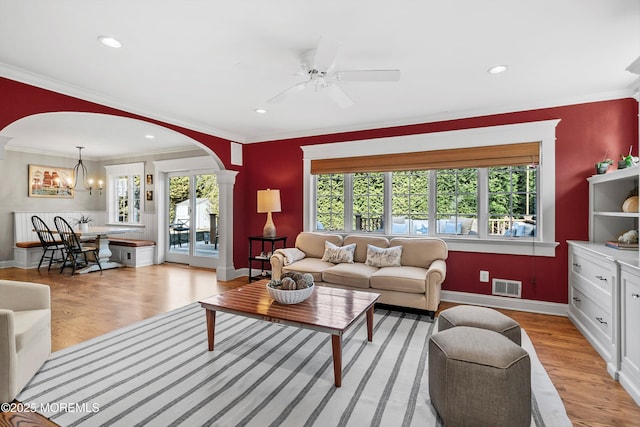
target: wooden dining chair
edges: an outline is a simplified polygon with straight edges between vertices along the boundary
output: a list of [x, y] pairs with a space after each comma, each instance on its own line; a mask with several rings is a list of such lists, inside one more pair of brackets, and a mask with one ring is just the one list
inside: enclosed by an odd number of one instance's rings
[[[65, 247], [63, 242], [55, 239], [52, 232], [45, 222], [37, 215], [33, 215], [31, 218], [32, 224], [40, 240], [43, 252], [38, 265], [38, 271], [44, 259], [48, 259], [49, 261], [48, 269], [49, 271], [54, 260], [57, 262], [63, 262], [65, 259], [65, 252], [64, 254]], [[61, 253], [56, 257], [57, 250]]]
[[68, 222], [60, 216], [55, 216], [54, 222], [65, 248], [66, 255], [66, 259], [60, 271], [61, 274], [66, 266], [71, 265], [73, 275], [78, 267], [88, 266], [93, 262], [89, 260], [88, 254], [91, 252], [102, 274], [102, 267], [99, 260], [99, 252], [97, 246], [82, 244], [78, 236]]

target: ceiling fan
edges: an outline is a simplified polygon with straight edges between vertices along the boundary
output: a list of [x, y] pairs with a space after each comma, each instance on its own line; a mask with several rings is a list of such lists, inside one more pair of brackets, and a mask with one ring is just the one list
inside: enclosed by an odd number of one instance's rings
[[342, 89], [338, 83], [342, 81], [377, 82], [387, 82], [400, 81], [400, 70], [396, 69], [380, 70], [335, 70], [335, 61], [338, 51], [339, 45], [337, 41], [321, 37], [317, 47], [304, 53], [301, 65], [301, 70], [297, 75], [304, 75], [307, 79], [288, 88], [266, 101], [269, 104], [280, 103], [294, 93], [311, 88], [317, 92], [325, 91], [336, 104], [343, 108], [351, 106], [354, 102]]

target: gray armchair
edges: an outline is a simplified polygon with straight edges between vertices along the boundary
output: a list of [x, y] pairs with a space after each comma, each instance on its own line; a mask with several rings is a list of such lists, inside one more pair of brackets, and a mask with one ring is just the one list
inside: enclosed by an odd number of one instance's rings
[[33, 283], [8, 280], [0, 280], [0, 402], [4, 403], [13, 401], [18, 394], [31, 379], [49, 357], [51, 353], [51, 323], [50, 290], [49, 286]]

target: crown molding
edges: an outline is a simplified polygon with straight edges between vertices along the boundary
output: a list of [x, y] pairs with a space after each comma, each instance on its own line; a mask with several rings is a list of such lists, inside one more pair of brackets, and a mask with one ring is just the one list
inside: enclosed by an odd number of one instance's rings
[[512, 113], [560, 107], [581, 104], [628, 98], [633, 98], [633, 91], [630, 86], [620, 90], [578, 96], [558, 98], [547, 101], [541, 101], [522, 104], [514, 104], [495, 107], [462, 110], [453, 112], [442, 112], [411, 118], [389, 121], [368, 122], [355, 126], [347, 126], [306, 130], [298, 132], [289, 132], [264, 136], [257, 136], [246, 141], [247, 144], [316, 136], [322, 135], [380, 129], [386, 128], [416, 125], [478, 117]]
[[46, 77], [36, 73], [14, 67], [0, 62], [0, 76], [37, 87], [99, 104], [170, 124], [229, 140], [238, 142], [242, 142], [244, 136], [195, 122], [177, 120], [137, 106], [126, 104], [109, 97], [104, 94], [93, 92], [78, 86], [62, 81]]
[[[243, 144], [266, 142], [331, 134], [424, 124], [436, 122], [510, 113], [603, 101], [633, 97], [633, 90], [637, 87], [635, 82], [621, 90], [566, 97], [560, 97], [543, 101], [539, 101], [490, 107], [475, 108], [464, 110], [440, 112], [405, 119], [361, 123], [356, 125], [308, 129], [298, 131], [257, 135], [243, 135], [208, 126], [200, 123], [173, 119], [133, 105], [124, 104], [103, 94], [95, 93], [74, 85], [0, 63], [0, 76], [38, 87], [78, 98], [167, 123]], [[628, 67], [628, 71], [637, 64], [640, 68], [640, 58]]]
[[[78, 159], [79, 156], [70, 154], [66, 155], [59, 152], [43, 150], [38, 150], [7, 145], [3, 148], [8, 151], [20, 152], [30, 154], [51, 156], [55, 157], [73, 159]], [[138, 157], [146, 157], [155, 155], [170, 154], [184, 152], [191, 152], [195, 150], [200, 150], [200, 148], [194, 145], [193, 147], [188, 147], [176, 149], [169, 149], [152, 151], [146, 150], [142, 152], [134, 153], [127, 153], [126, 156], [127, 159]], [[115, 160], [122, 159], [123, 155], [115, 156], [86, 156], [83, 152], [83, 160], [100, 162], [101, 161]], [[2, 145], [2, 141], [0, 138], [0, 148]]]

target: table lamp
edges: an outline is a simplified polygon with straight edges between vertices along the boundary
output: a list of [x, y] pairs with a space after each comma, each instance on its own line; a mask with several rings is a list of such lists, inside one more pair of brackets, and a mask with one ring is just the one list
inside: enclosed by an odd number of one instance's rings
[[276, 237], [276, 228], [272, 218], [272, 212], [281, 212], [280, 190], [274, 190], [269, 189], [265, 190], [258, 190], [257, 195], [257, 213], [267, 213], [267, 219], [263, 231], [263, 237], [271, 238]]

